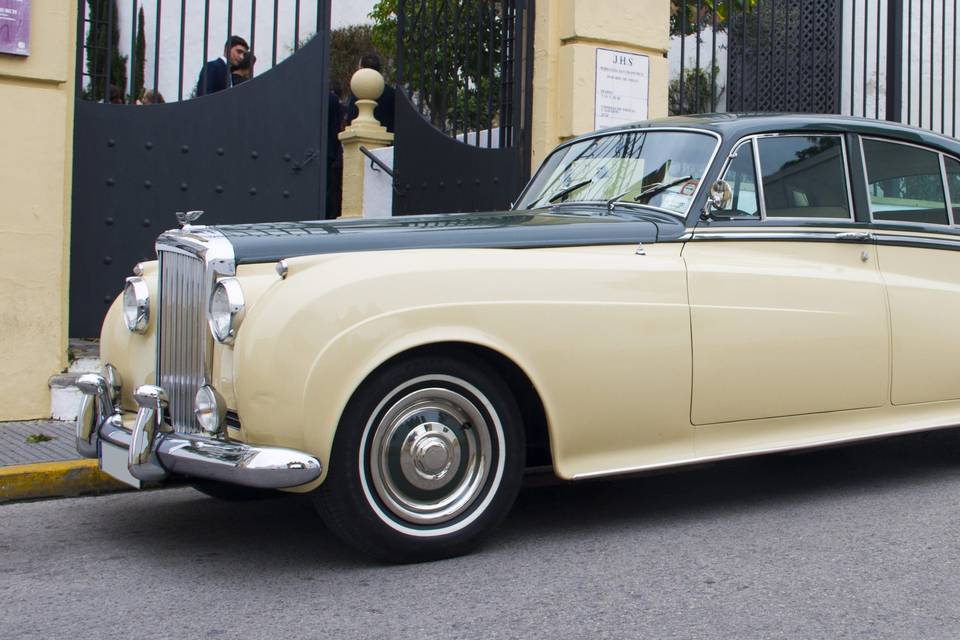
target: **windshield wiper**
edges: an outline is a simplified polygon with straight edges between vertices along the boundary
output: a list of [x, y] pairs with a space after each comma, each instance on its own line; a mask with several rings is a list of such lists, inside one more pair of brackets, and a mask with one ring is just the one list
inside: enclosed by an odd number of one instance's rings
[[640, 192], [634, 199], [634, 201], [638, 201], [644, 197], [651, 197], [669, 188], [677, 185], [693, 178], [689, 175], [687, 175], [666, 183], [657, 183]]
[[587, 179], [573, 184], [552, 195], [548, 200], [549, 203], [553, 203], [565, 196], [591, 183], [593, 179]]

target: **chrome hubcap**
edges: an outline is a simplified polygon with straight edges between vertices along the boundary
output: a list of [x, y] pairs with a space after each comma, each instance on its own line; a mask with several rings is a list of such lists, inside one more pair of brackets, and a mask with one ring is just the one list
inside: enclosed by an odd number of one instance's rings
[[454, 390], [437, 387], [417, 390], [399, 399], [383, 413], [379, 422], [375, 424], [367, 459], [372, 483], [378, 498], [396, 516], [409, 523], [420, 525], [434, 525], [451, 520], [468, 508], [481, 493], [491, 468], [492, 447], [489, 427], [485, 416], [471, 399]]

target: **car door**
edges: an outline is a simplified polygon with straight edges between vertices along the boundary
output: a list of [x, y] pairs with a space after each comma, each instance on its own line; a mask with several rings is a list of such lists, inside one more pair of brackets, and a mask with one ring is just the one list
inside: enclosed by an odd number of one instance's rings
[[891, 403], [900, 405], [960, 399], [960, 342], [956, 337], [956, 328], [960, 322], [960, 235], [955, 225], [960, 194], [960, 161], [933, 149], [886, 139], [863, 137], [861, 141], [871, 218], [874, 223], [880, 271], [886, 283], [889, 298], [892, 339], [892, 368]]
[[734, 149], [721, 176], [731, 185], [733, 199], [725, 220], [699, 224], [682, 253], [688, 271], [693, 357], [691, 420], [695, 426], [880, 406], [886, 403], [888, 384], [888, 336], [885, 295], [868, 229], [856, 223], [851, 199], [845, 137], [838, 135], [800, 135], [758, 136], [744, 140]]

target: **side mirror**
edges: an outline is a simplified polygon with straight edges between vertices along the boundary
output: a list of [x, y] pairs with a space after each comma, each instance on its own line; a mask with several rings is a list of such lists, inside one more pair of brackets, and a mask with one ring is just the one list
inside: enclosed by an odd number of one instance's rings
[[700, 216], [701, 220], [707, 221], [715, 218], [714, 210], [724, 210], [728, 208], [732, 199], [732, 190], [729, 184], [723, 180], [718, 180], [711, 185], [709, 191], [706, 205]]
[[718, 180], [711, 185], [708, 198], [709, 205], [713, 208], [723, 210], [729, 207], [732, 196], [732, 190], [729, 184], [723, 180]]

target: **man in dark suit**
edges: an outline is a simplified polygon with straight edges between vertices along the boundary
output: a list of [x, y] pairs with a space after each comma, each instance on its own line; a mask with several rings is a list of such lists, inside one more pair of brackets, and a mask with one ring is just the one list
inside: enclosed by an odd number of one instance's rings
[[249, 49], [247, 42], [242, 37], [232, 34], [225, 44], [223, 55], [215, 60], [208, 61], [200, 71], [196, 88], [196, 95], [201, 96], [217, 92], [232, 86], [231, 77], [231, 70], [240, 65]]
[[[374, 116], [390, 133], [394, 132], [394, 117], [395, 89], [390, 85], [385, 83], [383, 93], [377, 101], [377, 106], [374, 111]], [[379, 56], [374, 53], [369, 53], [362, 56], [360, 61], [359, 68], [371, 68], [382, 74], [382, 64]], [[351, 94], [347, 108], [347, 126], [358, 116], [358, 110], [356, 106], [356, 97]]]

